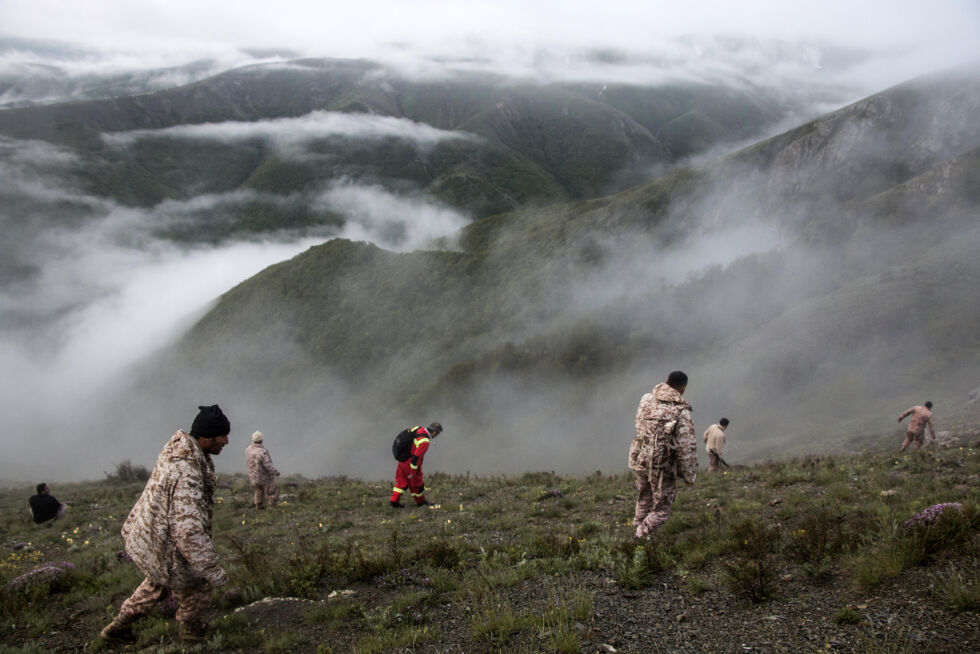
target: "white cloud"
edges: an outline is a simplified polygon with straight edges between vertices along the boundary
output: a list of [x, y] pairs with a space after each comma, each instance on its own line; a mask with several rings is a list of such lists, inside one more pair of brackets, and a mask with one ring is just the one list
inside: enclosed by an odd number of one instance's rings
[[345, 216], [346, 222], [339, 236], [353, 240], [370, 241], [382, 247], [398, 251], [412, 251], [439, 237], [445, 236], [465, 226], [471, 219], [456, 211], [434, 203], [420, 196], [408, 197], [394, 194], [379, 187], [339, 182], [323, 192], [314, 203], [315, 208], [325, 211], [334, 211]]
[[266, 140], [287, 152], [301, 151], [306, 143], [314, 139], [340, 136], [357, 139], [374, 139], [395, 138], [409, 140], [421, 146], [430, 146], [442, 140], [476, 138], [463, 133], [442, 130], [406, 119], [366, 114], [352, 114], [335, 112], [316, 111], [297, 118], [287, 118], [249, 122], [233, 121], [192, 125], [183, 125], [155, 130], [140, 130], [102, 135], [109, 144], [124, 145], [138, 139], [150, 136], [191, 139], [207, 139], [225, 142], [239, 142], [258, 138]]
[[[358, 57], [379, 59], [415, 70], [442, 70], [448, 60], [458, 67], [498, 70], [519, 74], [658, 81], [668, 75], [704, 73], [771, 77], [771, 66], [793, 64], [791, 73], [822, 70], [822, 82], [843, 73], [868, 92], [937, 67], [980, 57], [980, 6], [972, 0], [879, 0], [857, 3], [840, 0], [812, 3], [759, 0], [735, 3], [724, 0], [696, 0], [680, 3], [615, 0], [599, 3], [502, 0], [457, 3], [444, 0], [367, 0], [339, 5], [308, 0], [284, 0], [272, 8], [267, 2], [218, 0], [213, 2], [135, 0], [123, 4], [110, 0], [65, 3], [54, 0], [6, 0], [0, 3], [0, 24], [6, 34], [22, 37], [59, 39], [92, 47], [117, 68], [143, 68], [199, 58], [215, 59], [228, 68], [241, 63], [248, 48], [287, 48], [307, 56]], [[822, 55], [832, 47], [877, 52], [859, 68]], [[581, 53], [603, 49], [635, 54], [634, 60], [598, 67]], [[799, 49], [779, 59], [766, 55], [753, 70], [750, 59], [766, 51], [765, 41], [775, 38]], [[95, 56], [81, 59], [86, 67], [105, 65]], [[728, 37], [743, 39], [743, 45], [735, 49]]]

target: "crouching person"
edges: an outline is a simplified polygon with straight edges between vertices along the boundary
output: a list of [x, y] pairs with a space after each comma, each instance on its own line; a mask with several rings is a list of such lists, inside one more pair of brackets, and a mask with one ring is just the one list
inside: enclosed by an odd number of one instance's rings
[[187, 640], [205, 640], [207, 627], [202, 617], [209, 604], [212, 589], [227, 583], [227, 575], [218, 563], [211, 536], [213, 501], [215, 486], [214, 465], [210, 455], [217, 455], [228, 442], [230, 423], [217, 405], [201, 407], [189, 433], [179, 430], [171, 438], [160, 453], [147, 484], [124, 524], [122, 531], [126, 551], [146, 578], [122, 605], [116, 619], [105, 627], [100, 635], [105, 641], [127, 643], [137, 641], [130, 625], [158, 603], [173, 593], [179, 605], [176, 614], [181, 638]]

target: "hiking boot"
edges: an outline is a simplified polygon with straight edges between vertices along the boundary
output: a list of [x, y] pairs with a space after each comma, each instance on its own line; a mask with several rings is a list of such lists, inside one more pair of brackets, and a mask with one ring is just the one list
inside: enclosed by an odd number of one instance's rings
[[417, 508], [418, 507], [423, 507], [430, 506], [433, 504], [425, 500], [416, 503]]
[[391, 508], [401, 509], [406, 507], [404, 505], [398, 502], [394, 501], [390, 501], [390, 504]]
[[186, 621], [180, 622], [179, 629], [179, 636], [182, 640], [189, 641], [203, 641], [207, 639], [208, 624], [205, 621]]
[[101, 639], [109, 643], [128, 644], [133, 644], [137, 642], [137, 638], [129, 625], [122, 625], [114, 621], [102, 630], [99, 635]]

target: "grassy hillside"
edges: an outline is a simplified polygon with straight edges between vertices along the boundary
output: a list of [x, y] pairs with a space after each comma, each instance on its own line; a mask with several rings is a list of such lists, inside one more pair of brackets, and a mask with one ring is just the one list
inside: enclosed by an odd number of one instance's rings
[[[544, 472], [488, 477], [427, 473], [427, 494], [434, 507], [396, 512], [386, 506], [390, 483], [379, 469], [380, 480], [283, 477], [284, 503], [262, 513], [251, 508], [251, 490], [243, 476], [220, 477], [213, 536], [230, 585], [215, 591], [208, 617], [215, 629], [207, 643], [189, 647], [178, 642], [172, 606], [161, 605], [158, 612], [136, 624], [140, 651], [341, 652], [593, 652], [605, 644], [622, 651], [677, 652], [807, 652], [827, 651], [871, 653], [975, 651], [978, 647], [980, 527], [980, 433], [975, 428], [950, 435], [946, 447], [897, 456], [894, 443], [876, 442], [866, 453], [778, 460], [714, 473], [701, 472], [695, 485], [681, 488], [671, 518], [653, 541], [639, 545], [632, 538], [633, 482], [624, 474], [571, 477]], [[143, 484], [108, 480], [62, 485], [51, 479], [52, 492], [73, 504], [66, 517], [49, 527], [34, 526], [26, 515], [27, 487], [0, 491], [0, 530], [5, 551], [0, 567], [0, 645], [3, 652], [110, 651], [96, 635], [142, 578], [123, 556], [119, 529]], [[74, 566], [68, 572], [44, 582], [23, 574], [62, 561]], [[933, 504], [959, 502], [933, 522], [907, 522]], [[440, 440], [435, 449], [454, 445]]]

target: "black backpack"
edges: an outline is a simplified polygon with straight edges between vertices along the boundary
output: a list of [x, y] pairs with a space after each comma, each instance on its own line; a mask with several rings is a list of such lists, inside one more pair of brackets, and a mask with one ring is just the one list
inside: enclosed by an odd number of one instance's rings
[[406, 429], [397, 434], [392, 445], [392, 452], [395, 459], [400, 462], [408, 461], [411, 456], [411, 449], [415, 434], [419, 427], [417, 426], [410, 429]]

